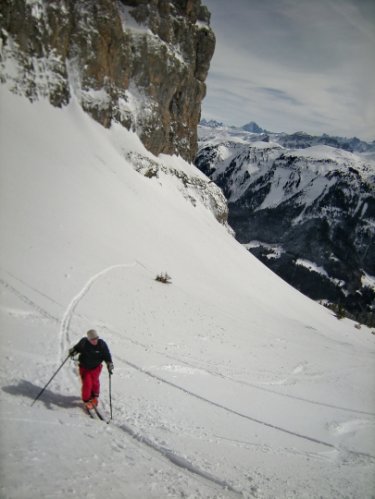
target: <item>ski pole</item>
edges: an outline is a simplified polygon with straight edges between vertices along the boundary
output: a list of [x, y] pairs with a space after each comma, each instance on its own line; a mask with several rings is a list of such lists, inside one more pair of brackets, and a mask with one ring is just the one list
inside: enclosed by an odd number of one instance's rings
[[111, 388], [111, 374], [109, 374], [109, 393], [110, 409], [110, 420], [112, 420], [112, 405]]
[[38, 394], [34, 400], [31, 405], [33, 405], [40, 397], [43, 393], [47, 387], [63, 366], [66, 363], [70, 356], [70, 354], [68, 354], [68, 355], [59, 367], [55, 372], [47, 383]]

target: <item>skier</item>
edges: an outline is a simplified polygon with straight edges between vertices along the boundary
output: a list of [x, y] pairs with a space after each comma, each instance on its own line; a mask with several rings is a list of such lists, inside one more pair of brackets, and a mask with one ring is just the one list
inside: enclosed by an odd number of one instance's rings
[[91, 329], [87, 332], [87, 337], [83, 337], [76, 345], [69, 349], [69, 354], [72, 358], [75, 354], [79, 354], [79, 370], [82, 382], [82, 399], [87, 409], [92, 409], [98, 405], [98, 399], [100, 392], [100, 382], [99, 378], [101, 373], [103, 360], [106, 363], [109, 374], [111, 377], [114, 368], [110, 351], [105, 341], [99, 338], [98, 334], [95, 330]]

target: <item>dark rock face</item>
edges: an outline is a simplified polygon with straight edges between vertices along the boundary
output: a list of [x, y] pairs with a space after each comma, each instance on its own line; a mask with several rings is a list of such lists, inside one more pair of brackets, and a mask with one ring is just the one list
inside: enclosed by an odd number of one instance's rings
[[215, 37], [209, 26], [210, 14], [199, 0], [95, 0], [37, 0], [30, 2], [23, 0], [3, 0], [0, 19], [1, 37], [1, 81], [6, 82], [13, 91], [25, 95], [31, 100], [46, 96], [54, 106], [66, 105], [73, 94], [78, 98], [83, 108], [107, 128], [115, 120], [136, 131], [147, 148], [154, 153], [176, 153], [188, 160], [194, 159], [197, 148], [197, 126], [200, 119], [201, 102], [205, 95], [205, 81], [215, 46]]
[[371, 325], [375, 325], [375, 293], [373, 287], [365, 285], [366, 276], [375, 276], [375, 168], [373, 163], [366, 163], [349, 152], [324, 146], [318, 146], [303, 150], [290, 151], [275, 143], [253, 142], [253, 136], [247, 144], [242, 134], [240, 142], [229, 134], [222, 140], [213, 139], [213, 129], [205, 141], [203, 137], [195, 164], [221, 187], [228, 200], [229, 215], [228, 222], [235, 232], [237, 239], [270, 268], [295, 287], [315, 300], [325, 300], [343, 308], [349, 316]]

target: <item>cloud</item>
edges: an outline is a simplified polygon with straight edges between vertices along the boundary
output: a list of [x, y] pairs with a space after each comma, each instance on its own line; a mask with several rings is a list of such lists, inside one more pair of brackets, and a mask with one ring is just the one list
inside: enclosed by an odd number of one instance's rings
[[297, 106], [301, 105], [301, 102], [284, 91], [279, 89], [264, 87], [258, 87], [256, 90], [259, 92], [271, 97], [274, 99], [279, 100], [285, 101], [291, 104], [292, 105]]
[[203, 103], [203, 116], [238, 125], [253, 120], [268, 129], [283, 129], [287, 131], [304, 130], [310, 133], [333, 133], [375, 139], [375, 66], [374, 62], [375, 44], [375, 2], [363, 0], [269, 0], [262, 2], [255, 0], [203, 0], [211, 12], [211, 22], [217, 38], [217, 46], [207, 81], [207, 96]]

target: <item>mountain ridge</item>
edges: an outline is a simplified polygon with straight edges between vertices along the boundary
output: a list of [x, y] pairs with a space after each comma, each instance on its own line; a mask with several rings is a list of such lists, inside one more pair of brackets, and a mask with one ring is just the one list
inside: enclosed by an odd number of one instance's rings
[[362, 140], [354, 136], [349, 138], [340, 136], [330, 135], [326, 133], [319, 135], [312, 135], [303, 131], [299, 131], [291, 133], [281, 132], [273, 132], [263, 128], [253, 121], [239, 127], [226, 125], [225, 123], [214, 120], [207, 120], [203, 118], [199, 124], [201, 127], [216, 128], [220, 128], [224, 130], [230, 130], [239, 134], [242, 131], [256, 134], [256, 140], [270, 141], [278, 143], [288, 148], [306, 148], [315, 145], [326, 145], [351, 152], [364, 153], [371, 154], [370, 159], [375, 159], [375, 139], [371, 142]]
[[[264, 141], [263, 134], [248, 133], [242, 130], [225, 128], [217, 129], [202, 126], [200, 130], [200, 147], [195, 164], [222, 188], [228, 200], [229, 215], [228, 220], [236, 235], [237, 239], [263, 262], [287, 281], [312, 298], [329, 303], [355, 319], [374, 326], [375, 296], [373, 287], [368, 285], [367, 276], [375, 276], [374, 258], [375, 250], [374, 234], [375, 220], [375, 163], [345, 150], [325, 145], [318, 145], [290, 150], [278, 142]], [[308, 266], [300, 262], [312, 262]]]

